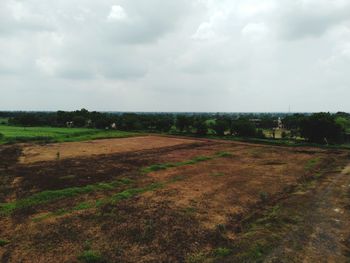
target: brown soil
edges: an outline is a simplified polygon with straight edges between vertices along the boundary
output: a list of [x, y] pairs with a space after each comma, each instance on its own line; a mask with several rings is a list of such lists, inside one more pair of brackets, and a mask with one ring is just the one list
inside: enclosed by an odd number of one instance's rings
[[[331, 235], [338, 249], [339, 257], [331, 257], [331, 249], [323, 249], [331, 262], [336, 259], [346, 263], [346, 248], [350, 242], [349, 213], [345, 211], [350, 191], [348, 171], [344, 170], [332, 191], [328, 191], [328, 197], [323, 199], [323, 190], [334, 181], [334, 171], [348, 162], [348, 153], [342, 151], [299, 148], [276, 147], [214, 140], [202, 140], [155, 136], [146, 136], [126, 139], [117, 139], [80, 143], [51, 144], [44, 146], [31, 145], [19, 146], [1, 146], [0, 151], [4, 161], [0, 161], [0, 180], [6, 187], [1, 188], [0, 202], [9, 202], [30, 196], [38, 192], [112, 181], [123, 178], [130, 178], [135, 182], [129, 186], [121, 186], [113, 190], [82, 195], [27, 209], [20, 209], [10, 216], [0, 216], [0, 239], [10, 240], [10, 244], [0, 247], [0, 262], [78, 262], [77, 256], [87, 249], [99, 251], [108, 262], [186, 262], [194, 255], [207, 255], [207, 262], [222, 262], [223, 259], [209, 258], [213, 249], [220, 247], [234, 247], [235, 242], [244, 236], [244, 228], [240, 227], [242, 219], [251, 214], [264, 209], [283, 200], [293, 198], [293, 203], [299, 203], [298, 211], [313, 211], [327, 220], [314, 220], [316, 226], [311, 234], [304, 232], [309, 243], [299, 255], [304, 262], [323, 262], [313, 252], [320, 236]], [[163, 183], [163, 187], [114, 203], [108, 203], [100, 207], [53, 216], [36, 222], [32, 219], [60, 209], [68, 210], [82, 202], [100, 200], [129, 188], [142, 188], [153, 183]], [[186, 161], [199, 156], [213, 156], [211, 160], [145, 174], [140, 170], [147, 166], [160, 163], [173, 163]], [[273, 251], [268, 259], [272, 261], [277, 258], [284, 259], [290, 256], [285, 248], [302, 233], [301, 229], [293, 238], [281, 241], [281, 247]], [[298, 187], [308, 181], [319, 182], [311, 194], [298, 194]], [[224, 152], [232, 154], [218, 157], [217, 152]], [[56, 154], [59, 149], [62, 158], [56, 161]], [[317, 179], [314, 175], [322, 173], [324, 179]], [[232, 254], [228, 262], [238, 262]], [[311, 160], [318, 160], [310, 167]], [[313, 224], [302, 224], [310, 228]], [[322, 205], [325, 200], [328, 206]]]
[[156, 136], [143, 136], [141, 137], [136, 137], [117, 139], [106, 139], [82, 142], [59, 143], [42, 145], [25, 145], [23, 148], [23, 153], [20, 159], [20, 163], [33, 163], [43, 161], [50, 161], [58, 159], [56, 158], [64, 159], [89, 156], [94, 155], [110, 154], [124, 152], [130, 152], [148, 149], [153, 149], [191, 143], [195, 141], [188, 139], [171, 138]]

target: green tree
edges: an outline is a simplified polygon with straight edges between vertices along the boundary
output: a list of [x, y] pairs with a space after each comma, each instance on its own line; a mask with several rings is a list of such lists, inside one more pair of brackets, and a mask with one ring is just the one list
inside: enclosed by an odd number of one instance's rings
[[86, 124], [86, 119], [82, 116], [74, 116], [73, 119], [74, 126], [79, 127], [84, 127]]
[[193, 122], [193, 126], [197, 135], [206, 135], [208, 132], [208, 127], [205, 121], [206, 120], [199, 119], [197, 120], [195, 120], [194, 124]]
[[187, 131], [188, 132], [193, 121], [191, 117], [186, 115], [177, 115], [175, 125], [177, 129], [181, 132]]
[[255, 125], [248, 120], [244, 119], [237, 119], [239, 120], [234, 121], [232, 125], [232, 129], [234, 133], [238, 136], [243, 137], [255, 137], [256, 135], [256, 129]]
[[329, 143], [339, 143], [343, 142], [344, 138], [344, 133], [345, 133], [344, 129], [341, 125], [336, 122], [335, 117], [328, 113], [316, 113], [302, 120], [300, 124], [300, 132], [301, 136], [311, 142], [316, 143], [322, 144]]
[[216, 134], [216, 135], [220, 136], [224, 136], [226, 131], [229, 129], [230, 125], [230, 123], [226, 120], [222, 118], [218, 119], [216, 119], [215, 123], [212, 127]]

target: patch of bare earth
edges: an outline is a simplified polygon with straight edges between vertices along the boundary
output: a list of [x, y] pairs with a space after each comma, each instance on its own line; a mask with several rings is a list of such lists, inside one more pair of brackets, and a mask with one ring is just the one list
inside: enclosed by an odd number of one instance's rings
[[42, 145], [27, 145], [23, 147], [23, 152], [20, 158], [20, 162], [25, 164], [46, 161], [52, 161], [58, 158], [65, 159], [81, 157], [85, 157], [93, 155], [102, 155], [125, 152], [129, 152], [166, 147], [184, 144], [194, 143], [194, 140], [178, 138], [172, 138], [157, 136], [139, 136], [141, 137], [136, 137], [116, 139], [104, 139], [91, 141], [79, 142], [58, 143]]

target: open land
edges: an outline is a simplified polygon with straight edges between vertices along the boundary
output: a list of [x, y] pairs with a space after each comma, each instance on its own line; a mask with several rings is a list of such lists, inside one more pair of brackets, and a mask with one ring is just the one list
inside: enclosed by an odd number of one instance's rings
[[292, 148], [216, 140], [159, 136], [154, 135], [83, 142], [62, 143], [39, 145], [31, 143], [7, 145], [0, 146], [0, 262], [263, 262], [348, 262], [350, 254], [350, 183], [349, 152], [344, 150], [297, 147]]

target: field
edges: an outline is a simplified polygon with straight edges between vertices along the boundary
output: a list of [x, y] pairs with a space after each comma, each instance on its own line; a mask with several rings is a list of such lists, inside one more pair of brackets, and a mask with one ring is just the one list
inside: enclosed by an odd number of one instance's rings
[[[283, 147], [253, 144], [220, 140], [157, 136], [138, 136], [138, 137], [40, 145], [29, 143], [0, 146], [0, 262], [190, 262], [328, 262], [348, 262], [350, 254], [350, 180], [349, 151], [303, 147]], [[51, 135], [58, 141], [65, 141], [66, 135], [55, 134], [53, 128]]]
[[34, 141], [43, 142], [61, 142], [80, 141], [97, 139], [106, 138], [117, 138], [133, 136], [138, 134], [132, 133], [119, 131], [90, 129], [84, 128], [64, 128], [42, 127], [18, 127], [14, 126], [0, 125], [0, 134], [4, 135], [3, 139], [0, 136], [0, 144], [8, 143], [21, 142]]

